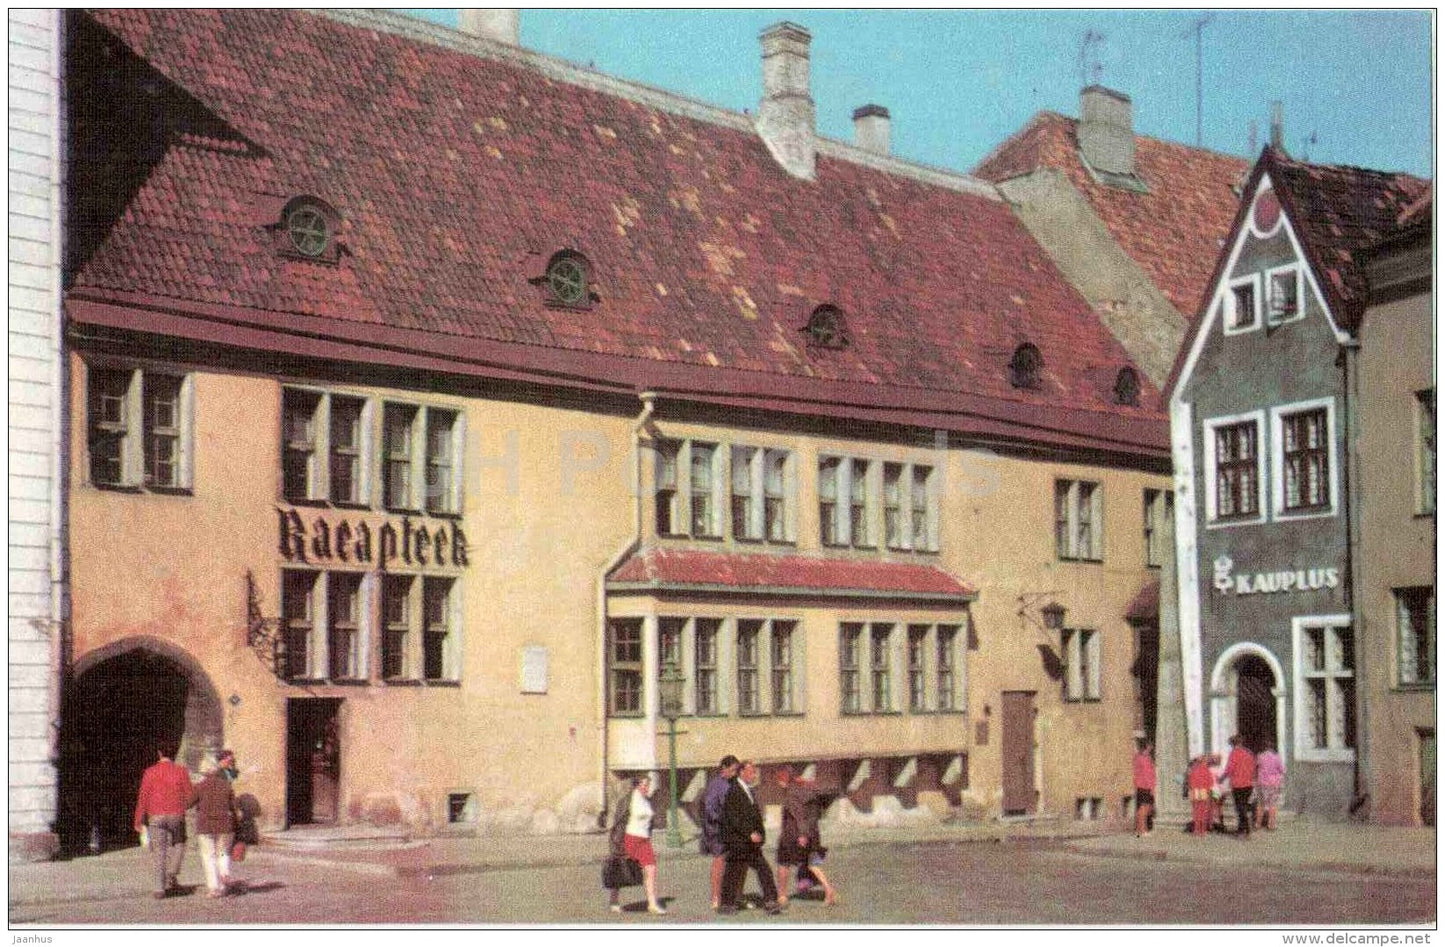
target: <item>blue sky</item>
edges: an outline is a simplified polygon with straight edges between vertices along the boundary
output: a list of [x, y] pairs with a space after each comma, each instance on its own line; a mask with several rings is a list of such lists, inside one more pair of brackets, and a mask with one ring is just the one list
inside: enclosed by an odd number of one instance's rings
[[[890, 109], [895, 155], [954, 170], [967, 170], [1037, 111], [1050, 110], [1076, 117], [1082, 79], [1078, 53], [1087, 30], [1104, 36], [1093, 48], [1098, 81], [1132, 97], [1136, 132], [1193, 145], [1196, 135], [1195, 19], [1209, 17], [1203, 29], [1203, 146], [1249, 157], [1249, 123], [1256, 122], [1258, 147], [1268, 138], [1270, 101], [1283, 101], [1285, 147], [1294, 157], [1433, 176], [1432, 15], [1428, 11], [1334, 10], [964, 10], [526, 9], [521, 14], [521, 43], [528, 48], [734, 110], [755, 110], [760, 90], [758, 32], [780, 19], [800, 23], [812, 33], [812, 86], [821, 134], [850, 141], [852, 108], [872, 102]], [[455, 10], [412, 10], [416, 15], [454, 26]]]

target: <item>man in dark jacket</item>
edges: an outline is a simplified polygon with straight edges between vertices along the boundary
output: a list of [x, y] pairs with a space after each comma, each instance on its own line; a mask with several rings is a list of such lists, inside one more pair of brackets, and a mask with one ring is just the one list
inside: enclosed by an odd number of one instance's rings
[[229, 750], [221, 750], [215, 764], [196, 788], [197, 807], [196, 828], [200, 853], [209, 896], [220, 897], [227, 893], [231, 884], [231, 851], [235, 839], [236, 803], [228, 771], [234, 768], [234, 754]]
[[763, 852], [765, 834], [761, 811], [754, 798], [752, 787], [757, 783], [757, 769], [751, 761], [743, 761], [737, 776], [724, 799], [722, 818], [722, 840], [725, 851], [725, 863], [719, 912], [729, 914], [738, 911], [744, 881], [749, 867], [755, 872], [763, 892], [765, 910], [770, 914], [779, 914], [778, 894], [772, 871]]

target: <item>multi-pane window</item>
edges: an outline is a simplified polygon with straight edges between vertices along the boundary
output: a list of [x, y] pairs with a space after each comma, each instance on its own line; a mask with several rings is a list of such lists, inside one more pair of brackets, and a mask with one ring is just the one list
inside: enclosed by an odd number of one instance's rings
[[845, 713], [858, 713], [863, 711], [861, 680], [862, 643], [864, 628], [863, 624], [845, 623], [840, 628], [840, 694], [841, 710]]
[[410, 663], [408, 653], [412, 621], [411, 614], [411, 590], [414, 579], [409, 576], [389, 575], [384, 578], [382, 589], [382, 667], [381, 672], [383, 680], [399, 680], [409, 678]]
[[453, 600], [455, 580], [441, 577], [424, 577], [423, 582], [423, 614], [422, 657], [423, 679], [430, 681], [456, 679], [453, 630], [455, 605]]
[[[374, 504], [373, 484], [380, 476], [382, 504], [391, 509], [422, 510], [434, 514], [454, 514], [460, 511], [461, 474], [459, 461], [462, 421], [459, 412], [435, 407], [381, 402], [373, 399], [302, 388], [284, 388], [282, 408], [282, 495], [291, 502], [327, 502], [347, 506]], [[381, 416], [379, 442], [373, 428], [377, 417]]]
[[790, 537], [787, 509], [789, 452], [785, 450], [735, 446], [731, 450], [731, 514], [733, 539], [775, 542], [788, 542]]
[[288, 680], [302, 680], [312, 678], [313, 656], [316, 649], [314, 639], [319, 573], [310, 571], [288, 570], [282, 572], [282, 642], [281, 667], [284, 678]]
[[1289, 320], [1300, 314], [1300, 294], [1301, 272], [1298, 266], [1291, 265], [1268, 273], [1266, 289], [1269, 321], [1273, 324]]
[[1099, 700], [1101, 695], [1101, 666], [1100, 639], [1097, 631], [1086, 629], [1064, 629], [1062, 633], [1062, 645], [1064, 669], [1064, 699], [1070, 701], [1090, 701]]
[[754, 620], [738, 620], [737, 625], [736, 660], [737, 668], [737, 703], [739, 714], [755, 714], [761, 711], [759, 684], [759, 636], [763, 622]]
[[384, 505], [393, 509], [413, 509], [414, 480], [413, 475], [413, 446], [418, 417], [417, 408], [409, 405], [389, 404], [385, 406], [383, 430], [383, 471]]
[[932, 475], [932, 468], [915, 464], [912, 468], [912, 481], [910, 494], [911, 514], [911, 537], [913, 549], [931, 551], [936, 549], [933, 539], [933, 530], [932, 493], [930, 486]]
[[907, 668], [910, 711], [919, 712], [927, 709], [926, 700], [926, 679], [925, 662], [928, 626], [909, 625], [907, 635]]
[[677, 470], [681, 443], [676, 441], [658, 441], [655, 446], [655, 472], [654, 505], [655, 523], [657, 534], [665, 536], [685, 534], [677, 481]]
[[1258, 516], [1259, 511], [1258, 480], [1258, 424], [1252, 420], [1213, 428], [1216, 511], [1217, 520]]
[[1348, 624], [1299, 625], [1300, 664], [1302, 677], [1301, 697], [1304, 703], [1304, 716], [1301, 734], [1306, 752], [1316, 754], [1347, 753], [1353, 750], [1356, 736], [1353, 632]]
[[1102, 492], [1099, 484], [1087, 481], [1060, 480], [1056, 482], [1055, 499], [1056, 521], [1056, 550], [1059, 559], [1099, 561], [1103, 559], [1103, 546], [1101, 533], [1102, 515]]
[[1435, 391], [1431, 388], [1416, 392], [1417, 436], [1417, 451], [1416, 468], [1418, 480], [1418, 510], [1422, 513], [1431, 514], [1435, 513], [1436, 497], [1435, 472], [1436, 468]]
[[871, 464], [866, 461], [852, 460], [851, 465], [849, 513], [851, 545], [857, 548], [868, 548], [873, 545], [870, 528], [869, 475]]
[[1226, 329], [1230, 331], [1243, 331], [1255, 327], [1259, 320], [1259, 306], [1258, 279], [1255, 275], [1231, 283], [1225, 302], [1226, 312]]
[[1328, 414], [1324, 407], [1281, 416], [1283, 462], [1283, 511], [1306, 511], [1330, 507], [1329, 431]]
[[838, 503], [843, 461], [838, 458], [825, 457], [819, 460], [818, 487], [820, 531], [820, 542], [825, 546], [842, 545], [841, 510]]
[[355, 504], [365, 501], [362, 492], [362, 470], [363, 458], [362, 441], [364, 400], [334, 396], [330, 402], [330, 498], [334, 503]]
[[1146, 565], [1150, 567], [1160, 567], [1164, 564], [1167, 554], [1164, 528], [1165, 520], [1173, 514], [1173, 496], [1171, 491], [1149, 489], [1143, 490], [1143, 536]]
[[904, 525], [902, 504], [902, 487], [903, 465], [896, 463], [884, 463], [883, 468], [883, 490], [884, 538], [886, 546], [890, 549], [904, 549]]
[[794, 709], [793, 669], [795, 621], [773, 621], [771, 627], [770, 646], [771, 704], [773, 713], [791, 713]]
[[718, 665], [718, 648], [721, 623], [719, 619], [694, 619], [694, 673], [695, 677], [694, 694], [695, 712], [700, 715], [715, 714], [720, 711]]
[[609, 625], [609, 701], [610, 713], [615, 716], [640, 716], [643, 712], [643, 636], [641, 619], [613, 619]]
[[333, 573], [328, 576], [327, 602], [329, 678], [333, 680], [356, 680], [364, 677], [362, 645], [362, 576], [357, 573]]
[[91, 482], [96, 486], [183, 489], [189, 486], [189, 377], [136, 369], [91, 368], [88, 374], [88, 445]]
[[958, 642], [958, 626], [939, 625], [936, 629], [936, 708], [941, 711], [950, 711], [958, 709], [960, 703], [957, 691], [957, 677], [956, 673], [957, 661], [956, 650]]
[[696, 537], [717, 537], [719, 532], [714, 505], [716, 473], [715, 459], [717, 450], [716, 445], [695, 443], [690, 444], [690, 478], [691, 534]]
[[892, 710], [892, 678], [891, 661], [892, 639], [894, 627], [890, 624], [872, 624], [869, 629], [870, 636], [869, 660], [871, 708], [874, 712], [886, 712]]
[[1433, 586], [1394, 589], [1396, 609], [1398, 668], [1398, 684], [1407, 687], [1433, 685], [1435, 681], [1435, 599]]

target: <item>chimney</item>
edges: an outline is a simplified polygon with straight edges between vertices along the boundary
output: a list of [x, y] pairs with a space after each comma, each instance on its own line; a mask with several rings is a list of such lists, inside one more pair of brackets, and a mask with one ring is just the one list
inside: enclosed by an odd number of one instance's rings
[[1132, 105], [1128, 96], [1099, 85], [1090, 85], [1080, 92], [1080, 119], [1077, 130], [1078, 144], [1085, 161], [1093, 170], [1115, 174], [1127, 175], [1135, 173], [1134, 158], [1135, 149], [1132, 125]]
[[1283, 134], [1282, 101], [1276, 100], [1270, 102], [1270, 145], [1276, 150], [1284, 152]]
[[519, 9], [463, 8], [458, 11], [458, 28], [463, 33], [512, 46], [519, 46]]
[[886, 155], [890, 153], [890, 117], [887, 108], [874, 104], [868, 104], [853, 110], [853, 120], [856, 146], [864, 150], [879, 154]]
[[812, 38], [807, 30], [793, 23], [781, 22], [761, 32], [763, 93], [756, 121], [757, 130], [776, 160], [792, 175], [812, 181], [815, 171], [815, 112], [809, 89], [809, 46]]

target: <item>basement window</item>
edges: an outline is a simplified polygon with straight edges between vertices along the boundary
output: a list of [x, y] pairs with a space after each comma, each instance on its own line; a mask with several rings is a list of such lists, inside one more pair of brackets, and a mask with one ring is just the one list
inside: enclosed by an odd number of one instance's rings
[[847, 347], [850, 341], [843, 313], [837, 307], [829, 305], [821, 305], [814, 310], [803, 330], [809, 337], [809, 344], [820, 348], [839, 349]]
[[477, 805], [474, 794], [469, 792], [452, 792], [447, 795], [447, 824], [461, 824], [474, 823], [478, 821]]

